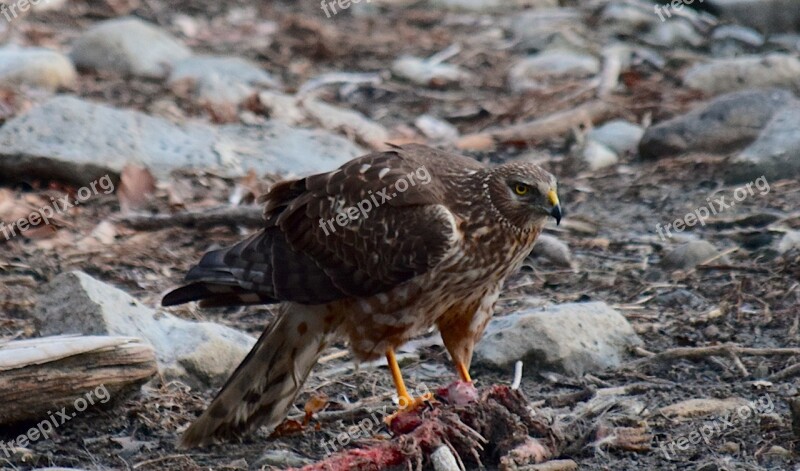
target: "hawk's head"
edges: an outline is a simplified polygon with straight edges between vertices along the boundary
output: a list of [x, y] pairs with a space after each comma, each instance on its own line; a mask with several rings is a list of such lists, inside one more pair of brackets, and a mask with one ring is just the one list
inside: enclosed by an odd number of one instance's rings
[[557, 182], [554, 176], [535, 164], [522, 162], [513, 162], [496, 167], [490, 171], [488, 182], [489, 195], [493, 205], [501, 215], [517, 228], [525, 230], [543, 226], [548, 217], [554, 217], [559, 224], [562, 216], [557, 190]]

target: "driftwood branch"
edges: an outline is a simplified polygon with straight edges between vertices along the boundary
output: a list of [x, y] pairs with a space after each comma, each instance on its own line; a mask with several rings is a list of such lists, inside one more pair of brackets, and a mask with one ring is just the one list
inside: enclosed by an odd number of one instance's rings
[[800, 348], [762, 348], [744, 347], [733, 344], [720, 345], [701, 347], [680, 347], [671, 349], [629, 362], [624, 366], [627, 368], [637, 368], [645, 364], [652, 363], [662, 363], [682, 359], [700, 359], [718, 356], [725, 356], [729, 357], [738, 355], [749, 356], [791, 356], [800, 355]]
[[[86, 405], [104, 404], [141, 384], [157, 373], [156, 357], [153, 347], [136, 338], [99, 336], [77, 337], [57, 336], [0, 343], [0, 405], [0, 424], [9, 424], [47, 419], [53, 413], [64, 407], [71, 411]], [[89, 401], [91, 393], [96, 393]]]
[[532, 121], [518, 124], [507, 127], [464, 136], [456, 142], [456, 146], [463, 150], [489, 150], [498, 144], [526, 144], [543, 141], [565, 135], [572, 129], [581, 125], [602, 122], [618, 115], [619, 111], [617, 106], [612, 103], [601, 100], [595, 100], [581, 105], [573, 109], [560, 111]]
[[120, 217], [117, 221], [137, 230], [158, 230], [171, 227], [182, 227], [205, 228], [220, 226], [233, 226], [256, 227], [263, 226], [263, 208], [255, 206], [237, 206], [216, 208], [204, 211], [190, 211], [171, 214], [144, 215], [139, 214]]
[[800, 363], [796, 363], [781, 370], [767, 377], [766, 380], [772, 382], [781, 381], [794, 376], [800, 374]]

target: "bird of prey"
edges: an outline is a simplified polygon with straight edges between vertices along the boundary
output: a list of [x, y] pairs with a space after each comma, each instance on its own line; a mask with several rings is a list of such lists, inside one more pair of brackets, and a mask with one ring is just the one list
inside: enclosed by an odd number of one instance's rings
[[411, 404], [394, 352], [398, 346], [436, 325], [461, 380], [471, 382], [469, 371], [474, 346], [485, 329], [506, 278], [520, 267], [549, 217], [560, 223], [561, 214], [555, 177], [533, 163], [513, 162], [491, 167], [464, 156], [451, 154], [421, 145], [407, 145], [353, 159], [336, 170], [276, 184], [261, 200], [265, 204], [263, 229], [235, 246], [206, 253], [185, 277], [188, 284], [167, 294], [161, 302], [165, 307], [199, 300], [202, 307], [280, 303], [278, 314], [208, 408], [186, 431], [181, 442], [184, 447], [200, 446], [245, 435], [264, 425], [273, 430], [284, 418], [324, 348], [337, 339], [346, 339], [355, 358], [364, 361], [386, 356], [400, 401]]

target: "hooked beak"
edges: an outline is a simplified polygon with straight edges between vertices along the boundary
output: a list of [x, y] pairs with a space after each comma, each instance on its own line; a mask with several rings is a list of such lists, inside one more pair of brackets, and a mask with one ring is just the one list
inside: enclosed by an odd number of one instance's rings
[[550, 214], [556, 221], [557, 225], [559, 225], [562, 217], [562, 213], [560, 203], [556, 191], [551, 189], [547, 195], [548, 200], [552, 207]]

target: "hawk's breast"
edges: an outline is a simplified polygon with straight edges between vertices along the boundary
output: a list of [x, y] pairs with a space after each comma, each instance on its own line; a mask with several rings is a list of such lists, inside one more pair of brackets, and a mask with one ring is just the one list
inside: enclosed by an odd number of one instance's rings
[[482, 313], [472, 320], [484, 325], [492, 311], [505, 278], [518, 269], [529, 252], [538, 233], [520, 234], [489, 230], [478, 238], [457, 232], [453, 234], [460, 240], [456, 247], [437, 267], [386, 292], [367, 298], [344, 301], [337, 310], [344, 318], [344, 328], [351, 341], [351, 348], [358, 357], [365, 360], [379, 357], [390, 347], [395, 348], [411, 338], [426, 333], [444, 315], [449, 312]]

